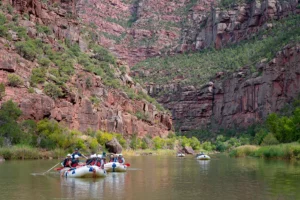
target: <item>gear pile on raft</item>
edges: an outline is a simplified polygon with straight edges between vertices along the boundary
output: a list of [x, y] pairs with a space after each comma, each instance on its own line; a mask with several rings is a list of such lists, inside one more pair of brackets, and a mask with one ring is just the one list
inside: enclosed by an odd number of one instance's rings
[[[127, 168], [131, 165], [125, 162], [124, 157], [120, 154], [114, 154], [108, 155], [104, 152], [101, 154], [93, 154], [88, 158], [83, 155], [76, 148], [73, 154], [68, 154], [62, 163], [62, 167], [56, 169], [60, 172], [60, 176], [64, 177], [79, 178], [88, 178], [105, 177], [107, 174], [107, 172], [125, 172]], [[85, 162], [80, 162], [79, 157], [87, 158]]]

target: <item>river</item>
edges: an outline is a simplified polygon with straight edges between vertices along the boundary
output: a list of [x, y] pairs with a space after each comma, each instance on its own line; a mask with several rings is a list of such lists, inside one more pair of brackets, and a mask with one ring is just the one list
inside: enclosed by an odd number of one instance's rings
[[51, 173], [45, 176], [37, 175], [31, 173], [44, 172], [59, 161], [54, 160], [12, 161], [7, 161], [0, 164], [0, 199], [7, 200], [22, 200], [77, 199], [136, 200], [187, 200], [191, 199], [212, 200], [291, 200], [300, 199], [300, 164], [296, 162], [292, 163], [284, 161], [272, 160], [267, 160], [252, 158], [231, 158], [225, 155], [220, 154], [213, 155], [211, 161], [198, 161], [193, 157], [177, 158], [174, 156], [151, 156], [127, 157], [126, 161], [132, 165], [126, 173], [110, 173], [106, 178], [96, 179], [83, 179], [61, 178], [54, 173]]

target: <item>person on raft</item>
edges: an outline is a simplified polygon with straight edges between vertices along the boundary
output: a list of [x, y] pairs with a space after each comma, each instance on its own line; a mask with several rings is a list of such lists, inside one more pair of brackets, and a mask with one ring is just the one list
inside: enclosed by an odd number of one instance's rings
[[73, 160], [72, 161], [71, 167], [75, 168], [83, 166], [82, 165], [81, 163], [80, 165], [79, 156], [77, 155], [75, 155]]
[[114, 162], [114, 155], [112, 154], [111, 153], [109, 162]]
[[71, 167], [72, 159], [71, 158], [71, 154], [67, 154], [67, 156], [64, 160], [63, 163], [63, 167]]
[[124, 165], [125, 164], [125, 160], [123, 156], [120, 154], [118, 157], [118, 161], [119, 163]]
[[103, 170], [104, 168], [104, 162], [103, 158], [101, 154], [100, 153], [97, 157], [97, 159], [95, 165], [102, 168]]
[[86, 160], [86, 165], [94, 165], [92, 164], [96, 161], [95, 160], [96, 155], [94, 154], [92, 154], [89, 159]]
[[72, 155], [72, 159], [75, 159], [75, 155], [79, 155], [77, 156], [82, 157], [84, 156], [79, 152], [78, 148], [75, 148], [75, 150]]

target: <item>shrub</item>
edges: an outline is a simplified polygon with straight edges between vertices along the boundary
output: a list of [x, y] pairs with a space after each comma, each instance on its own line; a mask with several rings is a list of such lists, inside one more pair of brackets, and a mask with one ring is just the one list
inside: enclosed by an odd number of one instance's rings
[[21, 77], [15, 74], [8, 74], [7, 79], [8, 77], [8, 84], [13, 87], [17, 87], [22, 85], [23, 83], [23, 81]]
[[153, 138], [154, 147], [156, 150], [161, 149], [163, 148], [165, 144], [164, 139], [161, 138], [157, 136]]
[[37, 25], [36, 29], [37, 27], [37, 32], [40, 33], [45, 33], [46, 35], [50, 35], [52, 32], [48, 26], [41, 25]]
[[230, 156], [237, 157], [253, 156], [255, 153], [259, 148], [259, 147], [252, 145], [244, 145], [246, 146], [241, 146], [236, 148], [230, 152]]
[[0, 100], [2, 100], [2, 99], [5, 95], [5, 87], [4, 83], [0, 83]]
[[0, 26], [5, 24], [7, 22], [6, 18], [4, 14], [0, 13]]
[[43, 67], [49, 67], [49, 66], [51, 62], [48, 58], [44, 57], [40, 57], [38, 60], [38, 63]]
[[139, 120], [143, 120], [148, 121], [149, 119], [149, 115], [143, 112], [139, 111], [138, 110], [135, 114], [135, 115]]
[[99, 105], [101, 101], [100, 100], [98, 97], [94, 96], [90, 96], [90, 98], [89, 98], [92, 103], [97, 106]]
[[207, 151], [210, 151], [215, 150], [215, 146], [210, 143], [212, 142], [205, 142], [201, 144], [202, 148]]
[[8, 100], [10, 101], [5, 102], [1, 105], [0, 112], [0, 120], [1, 124], [0, 129], [0, 137], [5, 137], [7, 138], [14, 144], [18, 143], [20, 140], [20, 135], [21, 131], [17, 122], [17, 120], [22, 113], [17, 104], [15, 104], [12, 100]]
[[24, 41], [16, 42], [15, 46], [16, 46], [17, 51], [20, 55], [26, 59], [33, 61], [37, 56], [38, 55], [42, 53], [41, 45], [42, 47], [41, 41], [37, 40], [29, 39], [30, 40]]
[[104, 144], [110, 141], [114, 138], [114, 135], [110, 133], [99, 131], [96, 132], [96, 137], [99, 144], [103, 146], [106, 145]]
[[254, 141], [253, 140], [254, 144], [259, 145], [263, 142], [264, 137], [268, 134], [267, 130], [263, 129], [261, 129], [255, 134]]
[[44, 90], [45, 94], [55, 99], [63, 96], [64, 95], [61, 88], [56, 85], [52, 83], [49, 83], [45, 85]]
[[261, 145], [265, 145], [263, 146], [268, 145], [275, 145], [279, 143], [277, 139], [276, 139], [272, 133], [270, 133], [266, 135], [263, 140], [261, 144]]
[[30, 81], [32, 85], [34, 85], [40, 83], [44, 83], [46, 79], [46, 70], [42, 68], [34, 68], [32, 71], [32, 76], [31, 74]]

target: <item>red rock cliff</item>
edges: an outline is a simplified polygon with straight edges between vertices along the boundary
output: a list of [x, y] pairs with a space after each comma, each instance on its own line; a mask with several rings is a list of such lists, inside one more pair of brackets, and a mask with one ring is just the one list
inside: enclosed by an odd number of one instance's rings
[[[99, 129], [110, 132], [116, 132], [124, 135], [137, 134], [142, 137], [148, 134], [155, 136], [166, 136], [172, 128], [172, 121], [169, 115], [160, 111], [152, 104], [144, 100], [133, 100], [129, 98], [127, 94], [120, 90], [107, 87], [102, 82], [102, 78], [86, 71], [78, 64], [75, 65], [75, 73], [66, 84], [68, 91], [63, 91], [66, 93], [65, 97], [57, 99], [53, 99], [43, 93], [41, 85], [35, 88], [33, 93], [29, 92], [31, 71], [38, 66], [36, 60], [32, 61], [26, 60], [16, 53], [14, 42], [19, 38], [15, 35], [12, 42], [0, 37], [0, 82], [5, 84], [5, 96], [0, 103], [12, 99], [19, 104], [23, 112], [22, 119], [29, 119], [40, 120], [44, 118], [50, 118], [58, 121], [73, 129], [84, 131], [90, 128], [95, 130]], [[80, 31], [82, 28], [76, 17], [75, 1], [53, 1], [53, 3], [61, 3], [61, 7], [50, 7], [36, 0], [12, 0], [10, 2], [18, 12], [25, 14], [29, 13], [29, 20], [24, 18], [19, 21], [19, 25], [25, 27], [29, 36], [33, 38], [39, 38], [45, 43], [51, 45], [54, 49], [59, 47], [58, 39], [68, 39], [79, 44], [83, 52], [86, 48], [86, 44]], [[122, 85], [128, 85], [136, 92], [143, 92], [144, 90], [130, 78], [128, 74], [121, 73], [117, 70], [115, 76]], [[12, 73], [17, 74], [24, 80], [24, 84], [19, 87], [13, 87], [9, 86], [7, 76]], [[50, 35], [41, 34], [36, 31], [36, 23], [48, 25], [54, 33]], [[135, 113], [143, 113], [148, 119], [138, 119]], [[127, 73], [129, 68], [122, 62], [118, 62], [118, 66], [127, 68]], [[99, 103], [92, 103], [91, 96], [98, 99]], [[12, 15], [6, 14], [7, 19], [12, 19]], [[87, 87], [86, 80], [89, 79], [90, 84]]]
[[158, 100], [172, 111], [173, 120], [179, 130], [185, 131], [197, 129], [209, 126], [215, 128], [246, 127], [254, 123], [263, 121], [270, 112], [277, 112], [287, 103], [292, 101], [300, 92], [300, 44], [285, 46], [282, 51], [278, 52], [276, 57], [268, 63], [261, 62], [256, 65], [258, 72], [252, 74], [249, 69], [245, 68], [230, 74], [219, 74], [208, 84], [199, 90], [192, 86], [186, 87], [182, 87], [179, 85], [159, 86], [148, 86], [148, 90], [153, 96], [163, 90], [173, 91], [173, 94], [165, 95]]

